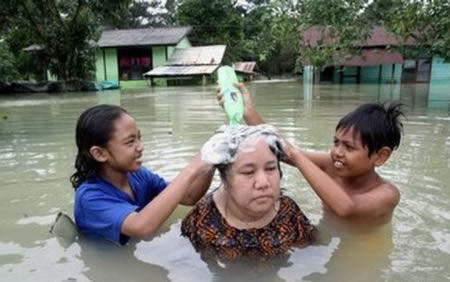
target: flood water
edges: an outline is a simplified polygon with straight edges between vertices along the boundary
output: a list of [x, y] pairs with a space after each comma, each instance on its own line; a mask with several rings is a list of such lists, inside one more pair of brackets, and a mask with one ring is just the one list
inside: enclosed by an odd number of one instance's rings
[[[401, 192], [401, 199], [391, 223], [377, 230], [352, 230], [337, 221], [323, 214], [320, 201], [296, 170], [283, 165], [282, 186], [287, 194], [293, 198], [319, 230], [320, 234], [317, 244], [301, 249], [295, 249], [287, 259], [226, 268], [203, 261], [193, 249], [187, 239], [180, 237], [180, 221], [190, 208], [180, 206], [154, 237], [144, 241], [131, 241], [126, 247], [118, 247], [109, 243], [88, 241], [82, 238], [72, 243], [57, 238], [48, 232], [59, 210], [72, 215], [74, 193], [68, 179], [72, 172], [75, 151], [74, 130], [77, 117], [85, 108], [101, 103], [120, 104], [135, 117], [141, 130], [145, 147], [144, 165], [168, 179], [172, 179], [208, 138], [225, 120], [222, 110], [215, 102], [214, 86], [164, 88], [53, 95], [43, 94], [0, 96], [0, 281], [270, 281], [450, 281], [450, 130], [449, 101], [428, 101], [426, 85], [345, 85], [332, 85], [304, 86], [298, 82], [258, 82], [249, 86], [255, 97], [255, 104], [267, 121], [280, 128], [289, 139], [304, 149], [326, 151], [331, 147], [335, 124], [340, 117], [362, 103], [372, 101], [401, 100], [406, 106], [405, 134], [400, 147], [386, 164], [379, 169], [380, 174], [397, 185]], [[218, 187], [217, 176], [211, 188]]]

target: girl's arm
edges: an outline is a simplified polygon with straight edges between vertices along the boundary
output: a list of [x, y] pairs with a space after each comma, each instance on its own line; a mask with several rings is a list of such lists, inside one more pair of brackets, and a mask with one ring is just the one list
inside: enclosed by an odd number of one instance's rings
[[215, 170], [213, 167], [211, 170], [204, 174], [196, 178], [190, 186], [190, 188], [188, 189], [180, 203], [181, 204], [189, 206], [195, 205], [203, 196], [206, 193], [210, 186], [214, 175]]
[[149, 203], [139, 212], [134, 212], [126, 217], [122, 224], [121, 231], [124, 234], [128, 236], [142, 239], [151, 236], [171, 214], [183, 198], [193, 182], [198, 178], [204, 178], [211, 174], [212, 165], [202, 161], [199, 153], [175, 178], [160, 194]]

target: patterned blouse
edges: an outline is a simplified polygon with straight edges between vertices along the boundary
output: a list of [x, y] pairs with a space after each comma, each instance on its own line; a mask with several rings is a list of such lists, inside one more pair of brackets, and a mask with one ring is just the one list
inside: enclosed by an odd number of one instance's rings
[[232, 260], [243, 257], [252, 258], [260, 258], [264, 259], [284, 254], [294, 246], [304, 246], [312, 243], [315, 229], [297, 205], [291, 198], [282, 195], [280, 198], [280, 207], [276, 216], [270, 223], [261, 228], [239, 229], [229, 225], [220, 213], [212, 197], [212, 192], [201, 199], [185, 218], [182, 223], [181, 229], [182, 235], [189, 238], [196, 250], [207, 256], [216, 256], [221, 259]]

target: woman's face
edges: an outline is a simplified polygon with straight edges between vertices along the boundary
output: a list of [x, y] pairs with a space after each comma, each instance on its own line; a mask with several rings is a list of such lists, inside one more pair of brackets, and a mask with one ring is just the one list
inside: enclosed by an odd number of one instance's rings
[[228, 170], [226, 188], [230, 197], [226, 200], [230, 201], [229, 208], [236, 208], [248, 215], [256, 217], [262, 216], [274, 209], [275, 205], [279, 198], [280, 192], [280, 173], [276, 156], [272, 152], [266, 142], [260, 139], [247, 140], [240, 146], [240, 150], [235, 161]]

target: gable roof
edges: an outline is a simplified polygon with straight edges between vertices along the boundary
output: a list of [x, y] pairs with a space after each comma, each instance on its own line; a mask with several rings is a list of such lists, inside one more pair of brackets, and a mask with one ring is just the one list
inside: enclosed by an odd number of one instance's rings
[[186, 48], [176, 48], [174, 52], [165, 65], [172, 65], [170, 66], [179, 65], [211, 65], [220, 64], [223, 58], [226, 47], [226, 45], [212, 45], [208, 46], [202, 46]]
[[[377, 47], [393, 45], [414, 45], [416, 42], [412, 37], [404, 41], [399, 40], [394, 36], [387, 31], [384, 27], [380, 26], [375, 26], [372, 30], [370, 37], [366, 41], [361, 44], [358, 43], [354, 46], [365, 47]], [[327, 28], [322, 26], [313, 26], [304, 31], [303, 36], [303, 40], [306, 45], [312, 46], [316, 46], [320, 44], [328, 44], [333, 43], [334, 39], [330, 37], [327, 31]]]
[[175, 77], [211, 74], [220, 66], [226, 49], [226, 45], [212, 45], [210, 46], [206, 46], [183, 48], [176, 48], [174, 52], [165, 65], [157, 67], [143, 75], [147, 77]]
[[369, 66], [373, 65], [396, 64], [402, 64], [404, 61], [403, 56], [399, 52], [387, 50], [380, 49], [374, 48], [376, 49], [363, 49], [360, 55], [358, 55], [348, 58], [344, 61], [337, 64], [336, 65], [352, 67], [353, 66]]
[[256, 62], [254, 61], [245, 62], [241, 61], [243, 62], [234, 62], [232, 65], [232, 66], [235, 70], [237, 72], [249, 74], [254, 74], [254, 69], [256, 65]]
[[109, 47], [132, 46], [140, 46], [163, 45], [175, 45], [181, 41], [191, 30], [191, 27], [164, 27], [162, 28], [129, 29], [103, 31], [98, 42], [98, 47]]

